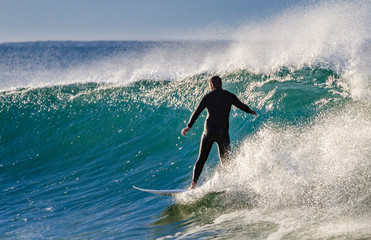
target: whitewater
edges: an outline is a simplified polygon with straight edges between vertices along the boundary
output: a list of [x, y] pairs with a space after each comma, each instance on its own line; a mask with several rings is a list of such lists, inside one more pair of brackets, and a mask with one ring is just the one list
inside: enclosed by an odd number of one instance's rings
[[[371, 239], [371, 3], [367, 1], [327, 1], [295, 7], [263, 21], [249, 22], [235, 29], [227, 40], [118, 41], [73, 42], [67, 41], [0, 43], [0, 239], [327, 239]], [[209, 91], [207, 79], [215, 75], [221, 76], [224, 88], [236, 95], [259, 114], [255, 118], [233, 107], [230, 115], [231, 163], [227, 166], [220, 166], [216, 145], [212, 149], [196, 190], [172, 198], [156, 196], [133, 189], [133, 185], [145, 188], [170, 189], [187, 188], [191, 182], [193, 166], [197, 158], [206, 111], [202, 113], [187, 136], [183, 137], [180, 132], [204, 94]]]

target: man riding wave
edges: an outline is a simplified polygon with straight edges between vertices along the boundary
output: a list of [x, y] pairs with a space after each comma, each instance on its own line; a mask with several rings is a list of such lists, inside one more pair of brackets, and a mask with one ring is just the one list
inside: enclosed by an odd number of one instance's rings
[[182, 129], [181, 133], [184, 137], [191, 128], [203, 110], [206, 108], [208, 113], [205, 121], [204, 130], [201, 140], [200, 146], [199, 155], [194, 167], [192, 183], [189, 189], [194, 189], [210, 152], [213, 143], [216, 142], [218, 147], [219, 155], [222, 164], [227, 162], [230, 150], [229, 125], [229, 117], [232, 104], [233, 105], [247, 113], [257, 116], [256, 112], [250, 109], [247, 105], [243, 103], [232, 93], [226, 90], [222, 89], [222, 79], [218, 76], [213, 76], [209, 81], [210, 92], [203, 97], [200, 103], [192, 115], [186, 127]]

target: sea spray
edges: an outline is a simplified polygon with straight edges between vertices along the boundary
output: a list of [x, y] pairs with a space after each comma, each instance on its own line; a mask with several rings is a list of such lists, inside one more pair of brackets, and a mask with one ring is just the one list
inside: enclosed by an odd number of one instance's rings
[[[154, 239], [159, 238], [240, 238], [263, 239], [370, 238], [370, 111], [370, 22], [370, 3], [366, 1], [328, 1], [290, 9], [262, 22], [248, 22], [225, 41], [131, 42], [56, 42], [12, 43], [0, 44], [0, 192], [1, 231], [3, 239], [86, 238]], [[200, 179], [199, 188], [175, 199], [155, 197], [135, 190], [132, 186], [169, 189], [188, 187], [192, 177], [192, 168], [196, 160], [205, 114], [201, 115], [186, 138], [179, 135], [202, 96], [208, 92], [207, 79], [216, 74], [222, 76], [224, 88], [234, 93], [259, 114], [255, 118], [233, 107], [230, 118], [230, 134], [232, 141], [231, 163], [220, 167], [217, 152], [214, 147]]]

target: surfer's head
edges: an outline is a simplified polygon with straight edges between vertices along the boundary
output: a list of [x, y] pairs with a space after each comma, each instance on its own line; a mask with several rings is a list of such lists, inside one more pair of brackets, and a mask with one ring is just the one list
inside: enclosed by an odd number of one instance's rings
[[222, 79], [218, 76], [214, 76], [210, 78], [209, 81], [210, 89], [213, 90], [217, 88], [223, 87], [222, 86]]

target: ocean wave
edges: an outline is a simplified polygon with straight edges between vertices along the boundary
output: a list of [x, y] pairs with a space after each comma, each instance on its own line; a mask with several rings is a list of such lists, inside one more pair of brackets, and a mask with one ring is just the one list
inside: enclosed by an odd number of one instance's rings
[[[0, 209], [5, 214], [0, 226], [5, 238], [105, 238], [107, 231], [114, 229], [113, 237], [184, 238], [203, 238], [217, 235], [221, 238], [296, 238], [370, 237], [370, 195], [370, 84], [370, 3], [366, 1], [328, 1], [290, 9], [263, 22], [249, 22], [235, 32], [228, 41], [126, 42], [48, 42], [0, 44], [0, 190], [2, 194]], [[217, 74], [223, 78], [223, 88], [232, 92], [258, 112], [257, 119], [233, 108], [230, 117], [230, 133], [232, 141], [232, 153], [230, 167], [218, 167], [218, 153], [213, 150], [201, 176], [198, 190], [169, 201], [146, 195], [132, 189], [132, 185], [151, 188], [157, 187], [166, 189], [186, 187], [191, 180], [192, 166], [196, 160], [205, 114], [201, 115], [186, 138], [180, 137], [180, 131], [203, 95], [208, 92], [207, 79]], [[337, 232], [344, 225], [352, 227]], [[213, 191], [224, 191], [214, 195]]]
[[6, 90], [27, 87], [38, 87], [90, 82], [124, 84], [145, 79], [166, 80], [181, 80], [204, 73], [226, 74], [243, 69], [256, 74], [268, 74], [276, 72], [284, 66], [297, 70], [307, 66], [319, 66], [331, 69], [343, 77], [341, 81], [345, 88], [355, 97], [368, 100], [370, 96], [370, 71], [368, 66], [370, 61], [370, 36], [367, 30], [370, 23], [370, 5], [368, 1], [348, 2], [343, 3], [327, 2], [291, 9], [278, 16], [273, 16], [263, 22], [248, 22], [242, 27], [236, 30], [229, 41], [127, 42], [48, 42], [0, 44], [1, 61], [0, 90]]

